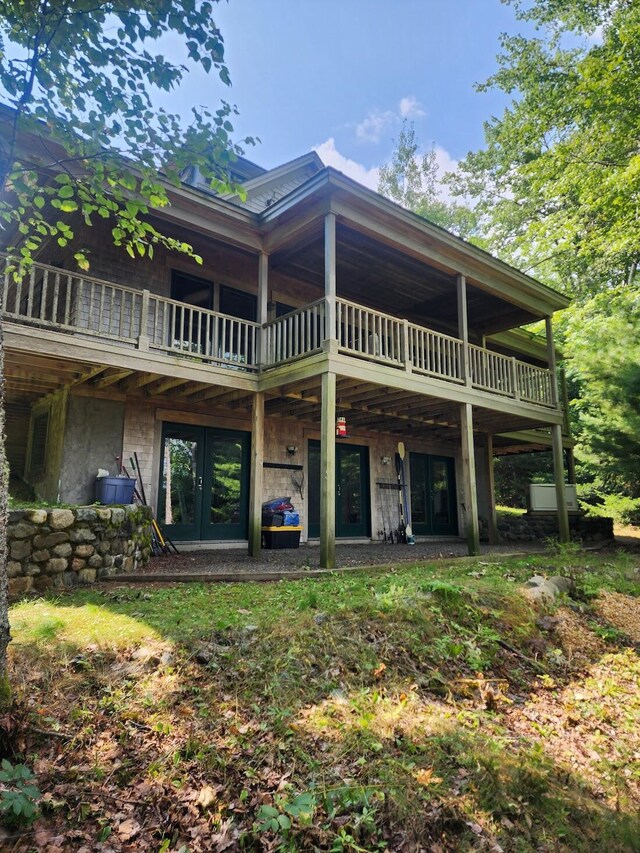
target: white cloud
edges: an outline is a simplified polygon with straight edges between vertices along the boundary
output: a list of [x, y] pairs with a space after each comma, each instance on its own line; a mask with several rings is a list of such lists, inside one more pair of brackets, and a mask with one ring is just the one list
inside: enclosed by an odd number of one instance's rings
[[401, 118], [415, 118], [422, 117], [426, 115], [425, 111], [418, 100], [413, 96], [406, 96], [401, 99], [399, 103], [399, 113]]
[[335, 144], [335, 139], [331, 137], [321, 144], [314, 147], [314, 149], [326, 166], [330, 166], [342, 172], [349, 177], [371, 189], [377, 190], [379, 173], [379, 169], [376, 167], [368, 169], [363, 165], [352, 159], [345, 156], [338, 151]]
[[364, 119], [356, 125], [356, 136], [360, 141], [378, 143], [386, 129], [395, 122], [396, 116], [393, 111], [384, 111], [374, 110]]
[[[336, 147], [335, 139], [331, 137], [321, 144], [313, 147], [326, 166], [331, 166], [356, 181], [377, 192], [379, 176], [379, 167], [368, 168], [338, 151]], [[440, 178], [447, 172], [456, 170], [458, 163], [442, 146], [435, 146], [436, 160], [439, 169], [438, 174]], [[443, 201], [451, 201], [452, 197], [447, 186], [440, 184], [438, 194]]]

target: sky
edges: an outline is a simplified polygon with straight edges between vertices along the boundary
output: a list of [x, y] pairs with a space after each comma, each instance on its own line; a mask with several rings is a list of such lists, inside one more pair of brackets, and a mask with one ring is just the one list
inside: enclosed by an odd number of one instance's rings
[[246, 150], [248, 158], [269, 169], [315, 148], [323, 161], [376, 190], [378, 168], [390, 159], [404, 117], [413, 121], [423, 149], [435, 146], [441, 170], [454, 169], [457, 160], [483, 144], [483, 122], [492, 115], [499, 115], [508, 101], [501, 92], [477, 93], [473, 84], [484, 81], [496, 68], [500, 33], [523, 31], [524, 24], [515, 20], [513, 9], [497, 0], [228, 0], [222, 0], [213, 11], [225, 42], [225, 54], [232, 81], [230, 90], [204, 72], [191, 74], [182, 94], [167, 105], [175, 109], [188, 101], [215, 106], [222, 97], [239, 107], [233, 122], [238, 137], [258, 136], [261, 143]]

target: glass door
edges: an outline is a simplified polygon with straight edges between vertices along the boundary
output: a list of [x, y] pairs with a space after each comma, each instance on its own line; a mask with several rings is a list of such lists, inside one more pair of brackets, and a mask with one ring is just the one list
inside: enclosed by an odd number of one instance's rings
[[457, 535], [458, 529], [456, 504], [455, 466], [453, 458], [433, 456], [411, 452], [410, 459], [412, 528], [417, 535]]
[[163, 430], [160, 484], [157, 517], [170, 538], [180, 540], [196, 540], [200, 538], [202, 506], [202, 481], [205, 429], [200, 427], [172, 424], [165, 424]]
[[248, 526], [248, 496], [250, 433], [176, 424], [165, 424], [163, 430], [161, 470], [157, 517], [171, 539], [193, 541], [197, 540], [246, 539]]
[[206, 433], [205, 454], [205, 467], [203, 481], [203, 492], [202, 539], [247, 539], [250, 437], [250, 433], [233, 431], [208, 429]]
[[[364, 446], [336, 444], [336, 537], [344, 538], [370, 537], [369, 448]], [[320, 454], [320, 441], [309, 441], [308, 456], [309, 495], [308, 510], [309, 537], [316, 538], [320, 535], [320, 485], [321, 477]]]

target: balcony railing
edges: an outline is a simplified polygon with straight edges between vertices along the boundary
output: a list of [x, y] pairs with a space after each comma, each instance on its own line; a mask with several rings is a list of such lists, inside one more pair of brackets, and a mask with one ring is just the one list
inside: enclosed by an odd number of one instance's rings
[[555, 405], [550, 371], [470, 344], [465, 348], [461, 340], [342, 299], [337, 299], [334, 335], [328, 335], [326, 302], [323, 298], [263, 325], [212, 311], [103, 280], [36, 263], [24, 277], [16, 279], [10, 259], [1, 254], [6, 266], [2, 291], [3, 314], [7, 319], [33, 326], [113, 341], [116, 345], [150, 349], [196, 361], [253, 372], [269, 369], [320, 352], [326, 340], [336, 340], [339, 353], [452, 383], [465, 384], [487, 392], [548, 407]]
[[93, 337], [105, 338], [120, 344], [153, 349], [207, 363], [217, 363], [253, 371], [258, 369], [257, 348], [259, 324], [187, 304], [77, 273], [72, 273], [38, 263], [33, 265], [26, 277], [15, 279], [10, 259], [3, 255], [5, 262], [2, 305], [5, 318], [26, 324]]

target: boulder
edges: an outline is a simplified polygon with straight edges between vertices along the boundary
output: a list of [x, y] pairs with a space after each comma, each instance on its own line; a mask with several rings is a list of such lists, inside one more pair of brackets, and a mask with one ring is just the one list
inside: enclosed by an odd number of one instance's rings
[[49, 522], [52, 529], [56, 530], [60, 530], [68, 528], [74, 524], [75, 518], [74, 514], [71, 510], [65, 509], [54, 509], [50, 511]]

